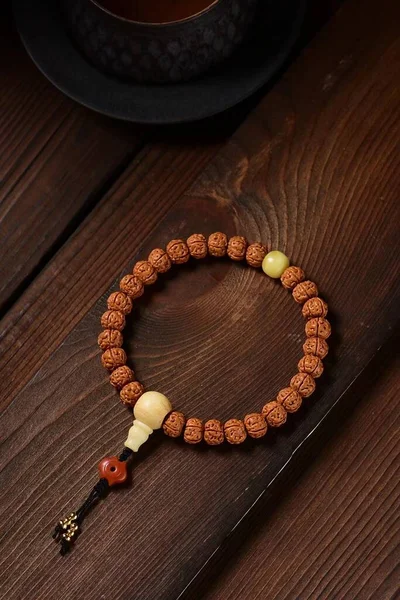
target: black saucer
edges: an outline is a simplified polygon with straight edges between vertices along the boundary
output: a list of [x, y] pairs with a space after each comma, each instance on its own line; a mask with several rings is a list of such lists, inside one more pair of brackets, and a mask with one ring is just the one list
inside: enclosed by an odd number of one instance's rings
[[256, 23], [248, 39], [223, 66], [199, 79], [188, 83], [160, 85], [148, 85], [120, 81], [97, 70], [80, 54], [66, 33], [54, 0], [14, 0], [13, 4], [16, 21], [23, 42], [32, 59], [45, 76], [60, 90], [78, 102], [101, 113], [117, 118], [142, 124], [168, 124], [195, 121], [221, 112], [245, 99], [267, 82], [282, 65], [297, 37], [303, 20], [306, 0], [261, 0]]

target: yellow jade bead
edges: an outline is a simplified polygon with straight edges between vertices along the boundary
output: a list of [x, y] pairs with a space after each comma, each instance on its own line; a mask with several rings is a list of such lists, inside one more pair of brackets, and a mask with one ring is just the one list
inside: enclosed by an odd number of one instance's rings
[[147, 391], [139, 398], [134, 407], [134, 417], [152, 429], [157, 429], [161, 428], [164, 420], [168, 413], [172, 411], [172, 406], [167, 397], [160, 393], [155, 391]]
[[275, 250], [268, 253], [264, 258], [262, 264], [262, 269], [266, 275], [272, 278], [276, 279], [281, 277], [284, 271], [288, 268], [290, 263], [288, 257], [280, 251]]

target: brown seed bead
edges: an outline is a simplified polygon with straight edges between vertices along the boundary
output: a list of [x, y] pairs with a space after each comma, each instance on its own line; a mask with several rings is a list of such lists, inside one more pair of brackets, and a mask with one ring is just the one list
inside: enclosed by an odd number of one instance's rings
[[244, 442], [247, 436], [247, 433], [243, 421], [236, 419], [231, 419], [226, 421], [224, 425], [224, 432], [226, 440], [231, 444], [236, 445]]
[[303, 317], [307, 319], [314, 318], [322, 317], [326, 317], [328, 310], [328, 306], [326, 302], [318, 297], [307, 300], [303, 306], [302, 311]]
[[296, 389], [288, 387], [279, 391], [277, 398], [277, 402], [283, 406], [287, 412], [293, 413], [297, 411], [300, 407], [302, 403], [302, 397]]
[[117, 368], [111, 373], [110, 378], [110, 382], [112, 386], [119, 390], [120, 390], [126, 385], [134, 380], [134, 373], [128, 366], [124, 365]]
[[319, 337], [324, 339], [328, 339], [331, 334], [331, 327], [329, 321], [324, 318], [313, 318], [306, 323], [305, 330], [307, 337]]
[[230, 259], [234, 261], [241, 261], [245, 259], [247, 246], [247, 242], [245, 238], [241, 236], [234, 236], [229, 239], [227, 253]]
[[204, 235], [200, 234], [192, 234], [187, 240], [187, 245], [191, 256], [196, 259], [203, 259], [207, 256], [208, 252], [207, 241]]
[[110, 329], [106, 329], [100, 333], [98, 337], [98, 344], [100, 348], [104, 351], [110, 348], [115, 347], [121, 347], [123, 343], [123, 337], [121, 332], [117, 330]]
[[327, 356], [329, 349], [327, 342], [323, 338], [317, 337], [308, 337], [303, 345], [304, 354], [312, 354], [317, 356], [321, 359], [323, 359]]
[[254, 243], [249, 245], [246, 252], [246, 259], [248, 264], [253, 267], [256, 268], [262, 267], [261, 266], [264, 258], [267, 252], [266, 247], [260, 243]]
[[196, 444], [202, 441], [203, 433], [203, 424], [201, 420], [197, 418], [189, 418], [186, 423], [184, 434], [184, 439], [186, 443], [192, 444]]
[[287, 419], [287, 413], [285, 409], [282, 405], [275, 401], [271, 401], [265, 405], [262, 410], [262, 413], [268, 424], [272, 427], [279, 427], [285, 423]]
[[183, 413], [178, 411], [172, 411], [165, 420], [163, 424], [163, 429], [164, 433], [170, 437], [176, 438], [181, 435], [185, 426], [186, 419]]
[[315, 381], [311, 375], [307, 373], [301, 372], [303, 373], [298, 373], [291, 379], [290, 384], [291, 387], [297, 390], [302, 397], [308, 397], [315, 391], [316, 385]]
[[312, 377], [317, 378], [321, 376], [323, 372], [323, 365], [321, 359], [316, 356], [311, 354], [307, 354], [299, 361], [298, 366], [299, 371], [302, 372], [309, 373]]
[[224, 431], [223, 424], [219, 420], [213, 419], [214, 420], [209, 420], [205, 423], [204, 428], [204, 438], [205, 442], [209, 445], [219, 445], [223, 443], [224, 439]]
[[305, 302], [309, 299], [318, 295], [318, 289], [315, 283], [308, 280], [300, 283], [295, 286], [292, 293], [295, 301], [301, 304]]
[[260, 438], [266, 435], [267, 429], [267, 424], [265, 419], [263, 415], [258, 413], [252, 413], [245, 416], [244, 420], [244, 424], [248, 433], [250, 437], [255, 438]]
[[137, 401], [144, 392], [144, 388], [142, 384], [138, 381], [134, 381], [129, 383], [122, 388], [120, 392], [120, 397], [123, 404], [127, 406], [133, 407]]
[[124, 314], [120, 311], [114, 310], [109, 310], [102, 314], [101, 320], [101, 324], [104, 329], [113, 329], [121, 331], [125, 328], [125, 318]]
[[121, 291], [127, 294], [132, 300], [138, 298], [142, 296], [144, 292], [144, 286], [142, 281], [136, 276], [132, 274], [127, 274], [121, 279], [120, 283], [120, 287]]
[[157, 273], [155, 269], [152, 264], [148, 261], [138, 261], [135, 265], [133, 271], [133, 275], [138, 277], [142, 281], [144, 285], [149, 285], [154, 284], [157, 279]]
[[132, 309], [132, 300], [125, 293], [121, 292], [113, 292], [109, 297], [107, 301], [107, 305], [109, 310], [117, 310], [121, 311], [125, 315], [130, 313]]
[[215, 232], [209, 236], [208, 241], [208, 248], [209, 254], [215, 257], [221, 257], [225, 256], [227, 249], [228, 242], [227, 237], [224, 233], [219, 232]]
[[152, 250], [148, 257], [148, 261], [154, 268], [158, 273], [166, 273], [171, 267], [171, 262], [169, 256], [163, 249], [157, 248]]
[[127, 358], [125, 351], [121, 348], [115, 347], [117, 348], [111, 348], [107, 350], [103, 353], [101, 358], [103, 366], [110, 371], [112, 371], [121, 366], [126, 364]]
[[189, 250], [188, 246], [184, 240], [180, 239], [176, 239], [170, 241], [167, 246], [166, 250], [169, 257], [174, 264], [181, 264], [185, 263], [189, 260], [190, 256]]
[[284, 272], [281, 277], [282, 286], [292, 291], [295, 286], [304, 281], [305, 277], [304, 271], [300, 267], [294, 266], [289, 266]]

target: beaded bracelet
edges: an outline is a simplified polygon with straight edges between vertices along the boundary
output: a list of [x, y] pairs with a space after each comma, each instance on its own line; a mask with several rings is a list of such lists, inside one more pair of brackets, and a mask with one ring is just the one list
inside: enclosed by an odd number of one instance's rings
[[[306, 279], [304, 271], [298, 266], [289, 266], [289, 259], [280, 251], [267, 252], [265, 246], [260, 243], [248, 244], [243, 236], [235, 236], [228, 239], [225, 234], [217, 232], [210, 235], [207, 240], [202, 234], [193, 234], [187, 240], [175, 239], [169, 242], [165, 250], [158, 248], [152, 251], [147, 260], [136, 262], [132, 273], [125, 275], [120, 282], [120, 290], [111, 294], [107, 302], [108, 309], [101, 317], [102, 331], [97, 340], [103, 353], [101, 358], [103, 366], [110, 372], [110, 383], [118, 392], [123, 404], [133, 408], [134, 420], [120, 456], [105, 457], [98, 465], [100, 478], [82, 506], [57, 524], [53, 536], [61, 545], [60, 554], [66, 554], [79, 533], [79, 528], [84, 518], [95, 504], [108, 493], [109, 488], [126, 481], [128, 473], [127, 462], [155, 430], [162, 428], [165, 434], [173, 438], [182, 437], [189, 444], [197, 444], [203, 441], [212, 446], [221, 444], [225, 441], [234, 445], [243, 443], [247, 437], [258, 438], [265, 436], [269, 427], [280, 427], [286, 422], [288, 413], [296, 412], [300, 408], [303, 398], [309, 397], [316, 388], [315, 379], [323, 374], [323, 360], [328, 352], [327, 338], [331, 335], [330, 323], [326, 320], [328, 306], [319, 296], [316, 284]], [[151, 285], [174, 265], [185, 264], [190, 258], [203, 259], [208, 255], [221, 258], [226, 255], [234, 261], [246, 261], [249, 266], [262, 269], [271, 278], [280, 279], [284, 288], [291, 291], [295, 301], [302, 305], [302, 313], [306, 321], [306, 339], [303, 346], [304, 355], [298, 363], [298, 373], [293, 376], [288, 387], [281, 389], [274, 400], [266, 403], [260, 411], [247, 414], [243, 419], [231, 418], [224, 423], [214, 418], [205, 422], [195, 417], [186, 418], [182, 412], [174, 410], [167, 396], [155, 391], [145, 392], [142, 384], [135, 379], [134, 372], [126, 365], [127, 356], [122, 347], [125, 318], [131, 312], [134, 301], [143, 295], [146, 286]]]

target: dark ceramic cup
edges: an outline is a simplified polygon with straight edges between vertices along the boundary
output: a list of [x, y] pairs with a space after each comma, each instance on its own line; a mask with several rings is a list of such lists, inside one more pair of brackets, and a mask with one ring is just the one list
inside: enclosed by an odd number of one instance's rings
[[134, 22], [112, 14], [92, 0], [62, 0], [63, 10], [66, 16], [70, 32], [81, 50], [92, 63], [102, 70], [120, 77], [134, 79], [139, 82], [168, 83], [188, 80], [198, 76], [227, 58], [242, 41], [254, 16], [257, 0], [217, 0], [210, 6], [198, 14], [179, 21], [159, 24]]

